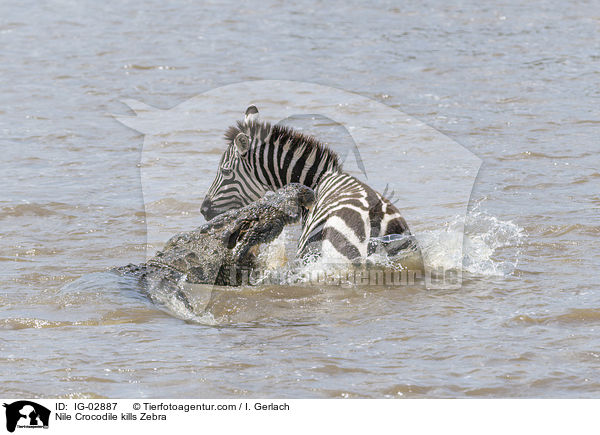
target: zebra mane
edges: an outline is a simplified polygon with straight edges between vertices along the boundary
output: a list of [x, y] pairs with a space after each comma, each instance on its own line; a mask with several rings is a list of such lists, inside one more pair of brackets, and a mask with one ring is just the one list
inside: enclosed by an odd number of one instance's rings
[[327, 164], [333, 169], [338, 170], [342, 169], [338, 154], [312, 136], [306, 135], [295, 130], [291, 127], [280, 125], [281, 124], [272, 125], [268, 122], [251, 122], [247, 124], [239, 120], [236, 126], [230, 126], [225, 134], [225, 139], [228, 144], [232, 144], [236, 136], [241, 132], [246, 134], [251, 138], [258, 138], [262, 140], [268, 139], [271, 144], [279, 140], [280, 147], [288, 142], [291, 151], [296, 154], [308, 148], [315, 151], [320, 160], [325, 159]]

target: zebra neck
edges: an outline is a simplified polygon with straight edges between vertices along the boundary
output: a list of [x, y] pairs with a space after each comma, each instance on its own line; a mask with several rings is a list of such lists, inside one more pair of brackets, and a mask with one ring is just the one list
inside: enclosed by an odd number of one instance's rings
[[[329, 174], [340, 171], [340, 165], [336, 154], [323, 146], [310, 140], [300, 137], [300, 139], [278, 138], [263, 141], [263, 145], [256, 148], [253, 165], [257, 176], [269, 188], [276, 189], [290, 183], [300, 183], [315, 190], [323, 178]], [[295, 141], [302, 140], [300, 144]], [[284, 145], [280, 143], [285, 140]]]
[[292, 183], [299, 183], [304, 185], [312, 189], [316, 192], [320, 185], [326, 181], [336, 177], [342, 172], [337, 169], [328, 167], [318, 172], [315, 172], [311, 175], [309, 171], [304, 170], [300, 175], [296, 174], [292, 174], [295, 176], [288, 176], [287, 180], [287, 184]]

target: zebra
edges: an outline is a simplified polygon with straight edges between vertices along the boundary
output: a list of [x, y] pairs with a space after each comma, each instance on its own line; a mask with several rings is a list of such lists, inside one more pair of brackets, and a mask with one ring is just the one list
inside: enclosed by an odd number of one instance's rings
[[260, 198], [268, 191], [275, 190], [290, 183], [299, 183], [314, 189], [316, 198], [314, 206], [303, 214], [302, 232], [298, 241], [297, 256], [301, 258], [311, 254], [341, 257], [352, 262], [360, 262], [382, 245], [390, 255], [406, 249], [418, 250], [417, 244], [400, 212], [389, 200], [355, 177], [343, 171], [338, 155], [315, 138], [296, 131], [290, 127], [259, 121], [257, 106], [250, 106], [246, 111], [244, 121], [239, 121], [225, 132], [225, 139], [228, 145], [221, 158], [215, 179], [209, 189], [201, 206], [201, 213], [208, 220], [226, 211], [242, 207]]

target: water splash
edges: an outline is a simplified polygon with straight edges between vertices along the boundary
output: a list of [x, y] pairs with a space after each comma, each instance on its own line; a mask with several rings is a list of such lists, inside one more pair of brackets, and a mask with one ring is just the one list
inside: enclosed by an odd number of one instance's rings
[[[425, 270], [461, 271], [476, 276], [507, 276], [515, 271], [525, 236], [525, 230], [511, 220], [503, 220], [481, 209], [481, 201], [473, 207], [466, 217], [455, 216], [441, 228], [422, 232], [417, 234], [422, 253]], [[352, 266], [344, 262], [338, 262], [322, 257], [303, 265], [291, 263], [281, 266], [281, 262], [293, 257], [293, 249], [295, 245], [293, 234], [286, 232], [274, 243], [278, 247], [269, 246], [261, 252], [263, 263], [276, 262], [272, 257], [278, 257], [280, 266], [271, 268], [271, 273], [264, 275], [271, 278], [277, 274], [284, 277], [280, 284], [300, 285], [314, 283], [315, 274], [327, 272], [330, 277], [329, 281], [341, 285], [354, 286], [344, 280]], [[409, 257], [398, 257], [390, 258], [385, 255], [373, 254], [367, 258], [367, 265], [373, 269], [380, 269], [386, 271], [418, 270], [423, 268], [416, 259]], [[287, 247], [287, 257], [283, 257], [282, 243]]]
[[[459, 270], [475, 275], [486, 276], [506, 276], [511, 274], [516, 268], [525, 235], [525, 230], [510, 220], [502, 220], [480, 209], [479, 203], [467, 214], [465, 221], [462, 217], [456, 216], [441, 229], [424, 232], [418, 235], [426, 265], [432, 269]], [[464, 237], [460, 237], [464, 223]]]

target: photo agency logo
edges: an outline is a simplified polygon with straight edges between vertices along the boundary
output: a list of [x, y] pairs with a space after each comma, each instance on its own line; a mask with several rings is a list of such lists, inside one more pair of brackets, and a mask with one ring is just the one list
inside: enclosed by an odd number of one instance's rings
[[6, 424], [7, 431], [12, 433], [17, 429], [34, 429], [41, 428], [48, 429], [50, 416], [51, 411], [45, 407], [35, 402], [23, 400], [7, 404], [2, 404], [5, 408]]
[[[140, 166], [147, 227], [147, 261], [177, 270], [179, 287], [193, 285], [192, 277], [221, 284], [273, 282], [342, 285], [411, 285], [422, 280], [427, 288], [456, 288], [461, 286], [464, 226], [469, 199], [482, 160], [460, 145], [434, 129], [400, 111], [375, 100], [347, 91], [310, 83], [274, 80], [241, 82], [208, 91], [164, 111], [134, 100], [123, 100], [133, 111], [135, 116], [115, 116], [120, 122], [144, 134]], [[293, 247], [269, 245], [270, 258], [279, 259], [279, 267], [248, 268], [250, 253], [257, 253], [259, 243], [289, 237], [288, 229], [277, 239], [286, 223], [301, 222]], [[452, 222], [452, 231], [444, 235], [444, 255], [426, 238], [428, 232]], [[314, 259], [310, 267], [289, 268], [295, 254]], [[198, 234], [210, 234], [227, 247], [225, 251], [200, 238]], [[415, 258], [394, 263], [390, 257], [411, 251]], [[309, 186], [316, 197], [303, 197], [296, 184]], [[198, 252], [216, 252], [210, 261]], [[209, 303], [211, 290], [203, 303]]]

